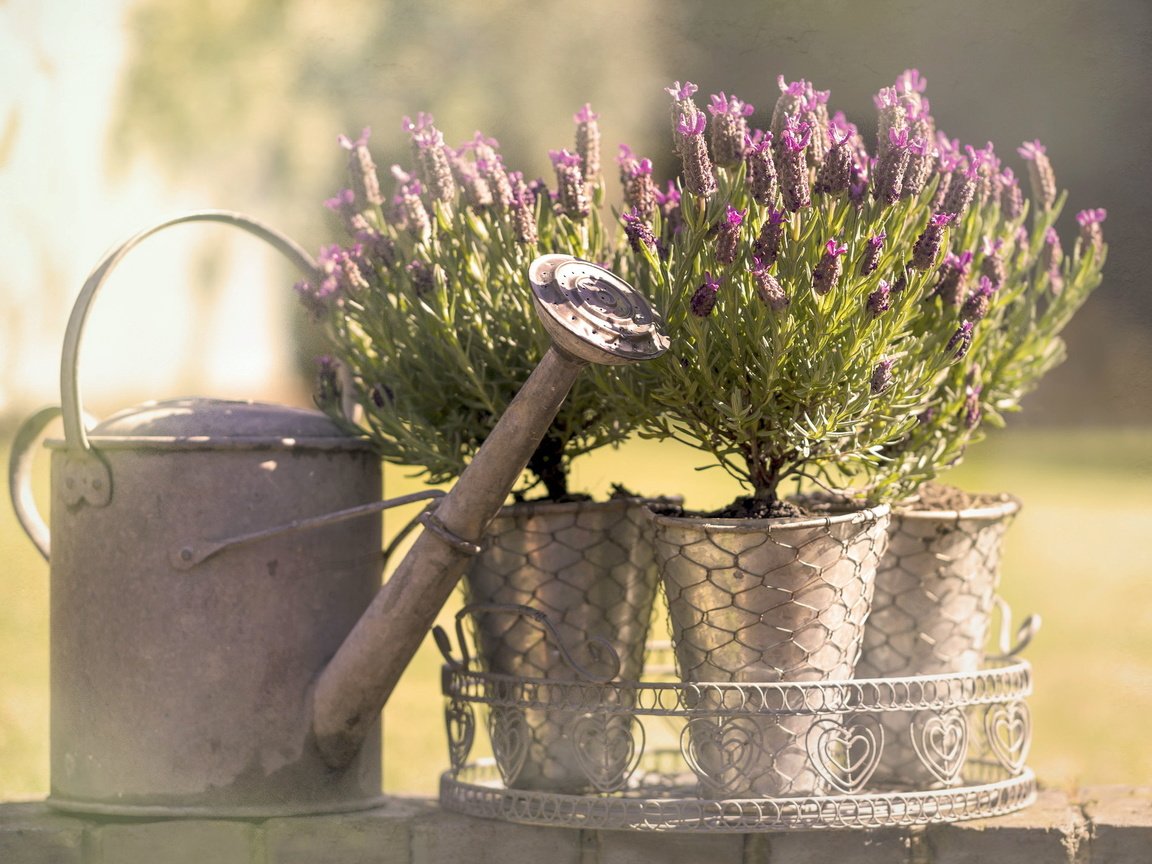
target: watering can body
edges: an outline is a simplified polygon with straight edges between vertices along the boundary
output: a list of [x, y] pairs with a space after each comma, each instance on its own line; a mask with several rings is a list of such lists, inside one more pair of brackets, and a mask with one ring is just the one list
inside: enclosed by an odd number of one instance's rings
[[374, 805], [380, 794], [379, 729], [349, 767], [335, 772], [324, 765], [310, 742], [309, 685], [368, 605], [380, 585], [380, 520], [358, 519], [315, 530], [292, 532], [226, 551], [185, 570], [172, 561], [189, 542], [234, 536], [380, 499], [379, 462], [362, 442], [343, 436], [322, 414], [266, 406], [198, 400], [154, 405], [113, 417], [93, 430], [90, 441], [112, 477], [110, 500], [102, 506], [73, 503], [72, 462], [65, 441], [48, 442], [53, 449], [51, 519], [51, 803], [60, 808], [109, 813], [278, 813], [323, 812]]
[[[337, 771], [323, 763], [311, 734], [312, 683], [380, 588], [382, 563], [380, 518], [355, 518], [294, 531], [297, 522], [381, 500], [380, 462], [366, 441], [349, 435], [321, 412], [265, 404], [204, 399], [149, 403], [92, 425], [80, 403], [77, 365], [84, 320], [98, 288], [119, 258], [151, 232], [144, 232], [112, 252], [90, 278], [76, 302], [62, 352], [62, 408], [46, 409], [27, 421], [15, 440], [9, 478], [17, 515], [50, 563], [51, 806], [70, 811], [139, 816], [264, 816], [333, 812], [375, 806], [382, 796], [379, 717], [355, 757]], [[58, 414], [63, 417], [64, 437], [46, 442], [51, 454], [50, 529], [36, 509], [31, 492], [32, 446]], [[311, 261], [292, 242], [249, 220], [210, 212], [174, 221], [229, 221], [275, 244], [306, 271]]]

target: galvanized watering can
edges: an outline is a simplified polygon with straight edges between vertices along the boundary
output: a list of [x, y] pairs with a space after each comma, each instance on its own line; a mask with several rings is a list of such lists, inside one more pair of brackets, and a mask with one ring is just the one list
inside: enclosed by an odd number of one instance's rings
[[[61, 810], [118, 815], [255, 817], [356, 810], [380, 801], [380, 711], [584, 365], [625, 363], [656, 356], [668, 346], [659, 321], [644, 299], [609, 271], [562, 254], [539, 257], [527, 274], [552, 345], [453, 489], [420, 517], [425, 528], [382, 588], [381, 526], [374, 516], [387, 507], [442, 495], [433, 491], [382, 502], [379, 462], [364, 440], [350, 436], [319, 412], [263, 404], [196, 399], [151, 403], [119, 413], [90, 429], [82, 407], [77, 374], [78, 350], [88, 310], [109, 273], [132, 248], [161, 229], [187, 222], [223, 222], [268, 241], [310, 277], [317, 265], [299, 246], [271, 229], [239, 214], [200, 210], [140, 232], [110, 252], [87, 279], [73, 310], [62, 349], [62, 405], [29, 417], [16, 436], [9, 468], [11, 497], [24, 529], [51, 564], [51, 803]], [[35, 508], [29, 483], [33, 446], [49, 423], [62, 414], [65, 438], [47, 443], [52, 452], [50, 530]]]

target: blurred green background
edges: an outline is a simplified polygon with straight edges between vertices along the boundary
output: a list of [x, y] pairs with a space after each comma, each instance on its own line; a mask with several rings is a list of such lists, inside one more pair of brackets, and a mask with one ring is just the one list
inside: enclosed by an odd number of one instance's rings
[[[1012, 491], [1026, 504], [1007, 541], [1004, 593], [1019, 614], [1040, 612], [1046, 625], [1028, 655], [1036, 667], [1034, 765], [1049, 785], [1152, 780], [1152, 746], [1140, 727], [1152, 710], [1152, 579], [1145, 543], [1152, 525], [1152, 297], [1145, 280], [1152, 180], [1147, 150], [1152, 128], [1152, 5], [1143, 0], [1022, 2], [914, 0], [735, 0], [731, 2], [494, 0], [481, 4], [432, 0], [105, 0], [0, 0], [0, 457], [21, 417], [58, 399], [59, 347], [74, 296], [104, 248], [176, 211], [197, 207], [232, 208], [268, 221], [314, 250], [337, 235], [321, 202], [343, 185], [344, 157], [335, 136], [370, 126], [381, 171], [408, 156], [399, 118], [429, 110], [454, 144], [480, 129], [500, 140], [508, 162], [531, 176], [548, 176], [547, 149], [571, 145], [573, 112], [587, 101], [600, 113], [607, 165], [621, 141], [656, 157], [658, 179], [667, 177], [667, 84], [696, 81], [704, 94], [725, 90], [754, 104], [760, 124], [776, 99], [776, 74], [808, 78], [872, 138], [872, 94], [909, 66], [925, 74], [938, 126], [965, 143], [995, 142], [999, 154], [1021, 174], [1014, 149], [1022, 140], [1041, 139], [1070, 198], [1060, 229], [1070, 245], [1075, 210], [1105, 206], [1110, 254], [1104, 283], [1066, 333], [1070, 358], [1030, 397], [1010, 428], [984, 443], [947, 479], [975, 490]], [[293, 275], [251, 241], [202, 226], [152, 240], [118, 270], [89, 320], [82, 359], [85, 402], [96, 417], [144, 400], [192, 393], [306, 404], [314, 336], [291, 295]], [[0, 516], [0, 801], [47, 793], [47, 571], [3, 505]], [[435, 651], [427, 645], [385, 714], [388, 791], [432, 792], [445, 761]], [[575, 486], [598, 493], [627, 473], [629, 485], [648, 493], [682, 492], [694, 506], [721, 504], [736, 493], [726, 476], [693, 470], [702, 460], [677, 447], [635, 443], [576, 462]], [[398, 495], [420, 484], [389, 468], [386, 492]]]

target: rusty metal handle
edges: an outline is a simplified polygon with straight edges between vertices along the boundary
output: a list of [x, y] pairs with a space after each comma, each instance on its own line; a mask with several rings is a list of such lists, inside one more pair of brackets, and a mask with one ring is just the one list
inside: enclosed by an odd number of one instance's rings
[[60, 416], [61, 408], [55, 406], [42, 409], [24, 421], [18, 429], [12, 444], [8, 468], [9, 490], [10, 498], [19, 523], [45, 560], [50, 560], [50, 531], [35, 502], [31, 482], [31, 466], [34, 453], [33, 447], [49, 424]]
[[159, 223], [136, 234], [109, 251], [88, 277], [75, 303], [66, 329], [61, 360], [61, 386], [65, 439], [68, 449], [83, 458], [92, 453], [87, 431], [82, 420], [81, 398], [78, 380], [78, 357], [81, 339], [89, 311], [97, 293], [111, 272], [132, 249], [154, 234], [172, 226], [195, 222], [215, 222], [237, 227], [266, 241], [283, 254], [307, 276], [316, 275], [316, 263], [306, 251], [292, 240], [260, 222], [234, 212], [211, 210], [203, 210], [186, 213]]

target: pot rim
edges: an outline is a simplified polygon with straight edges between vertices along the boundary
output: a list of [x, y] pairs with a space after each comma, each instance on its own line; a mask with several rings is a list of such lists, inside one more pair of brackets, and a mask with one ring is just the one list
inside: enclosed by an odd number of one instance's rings
[[639, 506], [647, 507], [649, 503], [677, 503], [683, 500], [679, 496], [663, 497], [636, 496], [618, 496], [600, 502], [592, 499], [560, 502], [545, 500], [524, 501], [503, 505], [497, 516], [516, 515], [533, 512], [540, 509], [550, 513], [566, 513], [593, 507], [606, 510]]
[[937, 521], [975, 520], [992, 521], [1014, 515], [1022, 508], [1022, 502], [1011, 493], [994, 493], [1001, 499], [996, 503], [981, 505], [960, 510], [952, 509], [915, 509], [912, 505], [900, 504], [893, 508], [893, 515], [905, 520]]
[[878, 523], [890, 516], [891, 508], [890, 504], [879, 504], [832, 515], [791, 517], [757, 518], [736, 518], [673, 516], [656, 513], [648, 506], [643, 507], [649, 518], [654, 523], [671, 527], [691, 525], [707, 531], [719, 533], [738, 533], [818, 528], [841, 524]]

